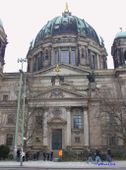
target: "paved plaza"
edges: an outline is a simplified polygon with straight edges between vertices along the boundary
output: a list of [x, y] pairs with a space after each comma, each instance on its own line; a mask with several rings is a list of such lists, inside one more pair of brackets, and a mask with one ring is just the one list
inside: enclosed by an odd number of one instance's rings
[[[122, 169], [120, 168], [126, 169], [126, 161], [113, 161], [112, 163], [104, 162], [97, 164], [93, 163], [81, 162], [55, 162], [47, 161], [43, 161], [39, 160], [41, 161], [29, 161], [23, 162], [23, 167], [36, 167], [47, 168], [60, 169], [64, 168], [63, 169], [67, 168], [70, 169], [91, 169], [89, 168], [93, 169], [91, 168], [98, 169], [96, 168], [102, 169], [107, 168], [111, 169], [115, 168], [120, 169], [118, 168]], [[12, 161], [0, 161], [0, 167], [20, 167], [20, 162]]]

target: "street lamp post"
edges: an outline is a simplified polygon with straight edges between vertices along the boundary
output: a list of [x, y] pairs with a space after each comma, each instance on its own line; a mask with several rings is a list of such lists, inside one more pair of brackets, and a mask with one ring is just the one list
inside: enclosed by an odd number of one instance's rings
[[23, 106], [22, 111], [22, 123], [21, 127], [22, 137], [21, 150], [21, 155], [20, 162], [20, 166], [24, 165], [23, 164], [24, 148], [24, 139], [25, 141], [24, 134], [24, 128], [25, 114], [25, 105], [26, 91], [26, 77], [24, 74], [24, 79], [23, 92], [23, 104], [22, 108]]
[[[18, 64], [20, 61], [21, 65], [21, 70], [19, 70], [20, 72], [20, 77], [19, 86], [18, 99], [17, 108], [16, 123], [15, 134], [15, 138], [14, 153], [16, 159], [17, 149], [18, 143], [19, 129], [19, 119], [21, 111], [21, 101], [22, 91], [23, 77], [23, 63], [26, 62], [26, 59], [21, 59], [23, 58], [19, 59], [18, 60]], [[23, 106], [23, 111], [22, 118], [22, 126], [21, 127], [25, 126], [24, 125], [24, 122], [23, 124], [24, 120], [24, 115], [23, 117], [24, 113], [24, 110], [25, 106]], [[24, 129], [22, 127], [21, 131], [24, 133], [22, 130]], [[25, 100], [24, 99], [23, 105], [24, 105]]]
[[16, 157], [18, 143], [18, 138], [19, 124], [19, 117], [20, 111], [21, 97], [22, 84], [22, 80], [23, 74], [22, 76], [22, 72], [20, 69], [20, 75], [19, 88], [18, 98], [17, 109], [16, 122], [15, 136], [15, 144], [14, 148], [15, 154], [15, 159]]

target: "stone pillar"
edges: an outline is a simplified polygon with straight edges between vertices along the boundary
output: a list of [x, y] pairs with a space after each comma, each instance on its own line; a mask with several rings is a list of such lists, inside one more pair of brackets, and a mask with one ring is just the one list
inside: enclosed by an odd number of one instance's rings
[[102, 69], [102, 57], [103, 56], [99, 55], [99, 68]]
[[44, 146], [48, 146], [48, 133], [47, 120], [48, 112], [46, 111], [45, 110], [44, 115], [43, 128], [43, 144]]
[[67, 114], [66, 112], [67, 116], [67, 130], [66, 133], [67, 131], [66, 140], [66, 144], [67, 146], [71, 146], [71, 117], [70, 108], [67, 108], [66, 110]]
[[76, 65], [79, 65], [80, 63], [80, 50], [81, 52], [80, 48], [81, 49], [79, 45], [78, 46], [77, 48], [76, 46]]
[[89, 128], [88, 119], [88, 115], [87, 110], [84, 110], [84, 144], [85, 146], [89, 146]]
[[58, 63], [61, 64], [61, 56], [60, 58], [61, 54], [61, 50], [59, 46], [58, 51]]
[[98, 53], [97, 56], [97, 69], [100, 69], [100, 61]]
[[54, 52], [54, 48], [52, 46], [51, 53], [51, 65], [55, 64], [55, 59]]
[[72, 58], [71, 53], [71, 47], [69, 47], [69, 64], [71, 64], [71, 59], [72, 61], [71, 56]]
[[85, 46], [85, 51], [86, 61], [86, 65], [89, 66], [89, 61], [88, 52], [88, 48], [89, 47]]
[[48, 62], [48, 66], [51, 66], [51, 49], [53, 48], [49, 47], [48, 50], [48, 58], [49, 56]]

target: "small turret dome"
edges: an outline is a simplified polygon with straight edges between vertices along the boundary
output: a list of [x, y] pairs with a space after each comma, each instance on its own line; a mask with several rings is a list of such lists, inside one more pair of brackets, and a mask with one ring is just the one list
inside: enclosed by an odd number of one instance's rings
[[111, 50], [111, 53], [113, 57], [114, 64], [114, 68], [125, 67], [126, 67], [126, 31], [121, 31], [117, 33], [114, 39]]
[[115, 37], [115, 39], [120, 38], [126, 38], [126, 31], [120, 31], [122, 32], [118, 32]]

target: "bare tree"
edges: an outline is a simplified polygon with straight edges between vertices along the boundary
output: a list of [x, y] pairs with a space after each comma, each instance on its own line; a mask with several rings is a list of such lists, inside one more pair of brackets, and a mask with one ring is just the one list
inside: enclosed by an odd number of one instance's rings
[[33, 141], [37, 134], [38, 132], [39, 134], [39, 136], [38, 143], [40, 139], [41, 142], [43, 131], [43, 118], [44, 114], [42, 113], [44, 113], [42, 108], [38, 108], [34, 107], [35, 108], [32, 108], [28, 111], [25, 113], [24, 132], [24, 138], [25, 136], [26, 140], [24, 140], [24, 149], [25, 149], [29, 146], [31, 146]]
[[[103, 89], [97, 91], [97, 97], [99, 98], [100, 104], [100, 113], [98, 117], [100, 118], [101, 122], [102, 132], [106, 138], [107, 139], [109, 139], [109, 145], [118, 144], [113, 140], [119, 139], [120, 142], [122, 142], [123, 146], [126, 147], [126, 104], [125, 95], [123, 94], [122, 93], [121, 85], [122, 81], [117, 79], [116, 84], [116, 88], [111, 89], [107, 88]], [[113, 142], [111, 141], [110, 140], [110, 139], [114, 141]]]

